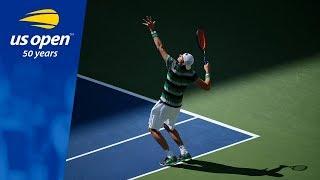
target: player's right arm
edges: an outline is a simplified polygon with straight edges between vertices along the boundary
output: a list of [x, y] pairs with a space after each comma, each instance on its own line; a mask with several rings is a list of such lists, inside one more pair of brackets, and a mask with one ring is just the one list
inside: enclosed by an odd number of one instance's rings
[[147, 26], [149, 29], [153, 38], [154, 43], [157, 49], [164, 60], [166, 62], [168, 58], [168, 54], [163, 45], [160, 39], [155, 30], [155, 21], [152, 20], [152, 18], [147, 16], [146, 19], [142, 19], [144, 20], [144, 23], [143, 24]]
[[[164, 60], [166, 61], [168, 57], [168, 54], [163, 45], [159, 37], [158, 36], [154, 36], [156, 37], [153, 37], [153, 40], [155, 44], [157, 49]], [[154, 31], [151, 32], [154, 33], [154, 32], [157, 33]]]
[[195, 82], [198, 87], [205, 90], [210, 90], [211, 86], [210, 73], [210, 68], [209, 63], [208, 63], [204, 65], [204, 69], [206, 73], [205, 78], [205, 80], [203, 80], [200, 78], [198, 78]]

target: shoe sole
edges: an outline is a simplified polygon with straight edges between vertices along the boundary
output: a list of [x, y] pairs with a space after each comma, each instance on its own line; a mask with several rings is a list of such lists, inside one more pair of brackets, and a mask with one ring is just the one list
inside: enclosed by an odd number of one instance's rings
[[160, 166], [164, 167], [169, 166], [173, 166], [177, 164], [175, 163], [173, 164], [169, 164], [163, 165], [165, 164], [160, 164]]
[[185, 159], [181, 159], [177, 161], [179, 162], [186, 162], [192, 160], [192, 157]]
[[161, 164], [159, 165], [164, 167], [167, 166], [172, 166], [176, 165], [179, 161], [176, 161], [176, 162], [168, 164], [164, 164], [158, 163]]

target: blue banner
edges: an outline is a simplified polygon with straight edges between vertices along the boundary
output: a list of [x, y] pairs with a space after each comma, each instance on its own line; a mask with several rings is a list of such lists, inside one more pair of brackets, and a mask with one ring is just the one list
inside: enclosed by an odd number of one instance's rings
[[2, 2], [0, 8], [1, 21], [0, 36], [0, 180], [19, 180], [30, 179], [34, 180], [63, 179], [64, 170], [68, 141], [75, 87], [85, 10], [86, 0], [68, 1], [55, 1], [51, 0], [33, 1], [10, 0]]

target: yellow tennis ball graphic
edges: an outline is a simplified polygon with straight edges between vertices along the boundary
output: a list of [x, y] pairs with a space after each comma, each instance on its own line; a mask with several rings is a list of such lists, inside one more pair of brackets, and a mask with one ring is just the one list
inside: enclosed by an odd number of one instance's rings
[[23, 18], [18, 21], [28, 22], [32, 23], [31, 26], [47, 29], [52, 29], [56, 27], [58, 25], [59, 21], [59, 16], [57, 12], [55, 10], [51, 9], [43, 9], [35, 11], [26, 14], [26, 17]]

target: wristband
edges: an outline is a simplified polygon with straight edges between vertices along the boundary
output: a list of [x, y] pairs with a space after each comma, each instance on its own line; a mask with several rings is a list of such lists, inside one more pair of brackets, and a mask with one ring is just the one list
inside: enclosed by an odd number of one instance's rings
[[156, 31], [152, 31], [151, 34], [152, 38], [158, 37], [158, 35]]
[[208, 77], [210, 80], [210, 73], [206, 73], [205, 76], [206, 80]]

